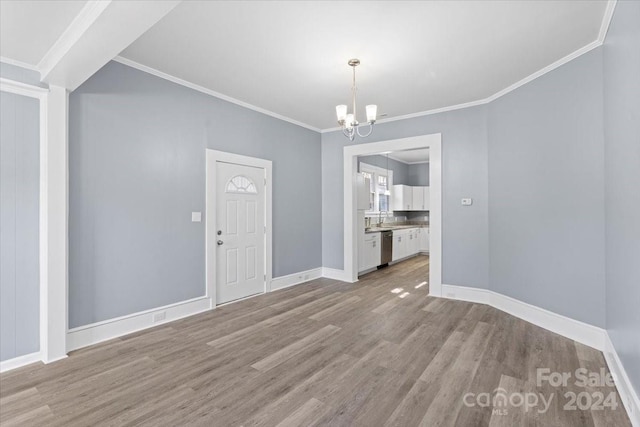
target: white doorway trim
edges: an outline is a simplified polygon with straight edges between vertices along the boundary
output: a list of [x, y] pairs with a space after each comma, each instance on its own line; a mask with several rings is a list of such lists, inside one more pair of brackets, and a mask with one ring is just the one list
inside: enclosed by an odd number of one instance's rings
[[15, 363], [11, 360], [3, 362], [0, 366], [0, 371], [16, 368], [37, 360], [50, 363], [67, 357], [66, 341], [68, 312], [68, 136], [68, 93], [64, 88], [52, 85], [48, 89], [11, 80], [0, 78], [0, 91], [39, 99], [39, 317], [39, 349], [37, 353], [16, 358]]
[[429, 281], [430, 295], [441, 296], [442, 278], [442, 176], [441, 153], [441, 134], [434, 134], [348, 146], [344, 147], [344, 271], [345, 279], [350, 282], [357, 282], [357, 237], [356, 188], [357, 156], [377, 154], [387, 151], [393, 151], [423, 148], [429, 148], [430, 162], [429, 174], [430, 182], [430, 204], [431, 208], [429, 213], [430, 229], [430, 258]]
[[266, 229], [265, 248], [265, 272], [266, 276], [264, 292], [269, 292], [271, 287], [272, 273], [272, 161], [208, 149], [206, 149], [206, 221], [205, 225], [206, 231], [206, 296], [210, 299], [211, 308], [215, 308], [217, 304], [216, 297], [216, 253], [217, 247], [216, 242], [217, 238], [216, 233], [216, 180], [217, 162], [231, 163], [261, 168], [265, 170], [266, 175], [265, 192], [265, 225]]

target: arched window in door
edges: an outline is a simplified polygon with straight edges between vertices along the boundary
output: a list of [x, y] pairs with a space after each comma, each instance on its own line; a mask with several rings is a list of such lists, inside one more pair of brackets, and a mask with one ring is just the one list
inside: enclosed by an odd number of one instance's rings
[[237, 175], [230, 179], [227, 184], [225, 189], [226, 193], [247, 194], [257, 194], [257, 189], [255, 185], [252, 180], [242, 175]]

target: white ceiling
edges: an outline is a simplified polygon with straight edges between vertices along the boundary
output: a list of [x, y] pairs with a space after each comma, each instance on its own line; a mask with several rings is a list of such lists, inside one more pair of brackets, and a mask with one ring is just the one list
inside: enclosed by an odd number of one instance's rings
[[399, 151], [392, 152], [388, 154], [389, 158], [408, 164], [424, 163], [429, 161], [429, 148], [424, 149], [419, 149]]
[[1, 0], [0, 5], [0, 56], [32, 67], [36, 66], [86, 4], [86, 0], [38, 0], [34, 1], [26, 0]]
[[[121, 53], [122, 57], [234, 99], [318, 129], [335, 128], [335, 105], [349, 102], [352, 71], [345, 62], [355, 56], [363, 62], [358, 68], [359, 119], [363, 122], [364, 104], [378, 103], [378, 113], [393, 118], [485, 99], [597, 40], [607, 5], [605, 1], [293, 1], [188, 1], [183, 2]], [[87, 2], [83, 0], [2, 1], [0, 5], [0, 57], [35, 67]]]
[[350, 94], [351, 70], [345, 62], [355, 56], [363, 62], [357, 69], [360, 121], [366, 104], [378, 103], [378, 112], [395, 117], [484, 99], [534, 73], [597, 39], [607, 2], [599, 1], [405, 1], [346, 2], [272, 1], [226, 2], [184, 1], [120, 55], [126, 58], [239, 100], [321, 129], [336, 127], [334, 105], [347, 103]]

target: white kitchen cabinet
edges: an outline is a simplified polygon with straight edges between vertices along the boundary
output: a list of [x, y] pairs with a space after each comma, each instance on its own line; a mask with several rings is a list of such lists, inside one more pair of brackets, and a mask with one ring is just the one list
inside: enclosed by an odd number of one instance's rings
[[417, 254], [421, 252], [428, 252], [428, 248], [429, 228], [411, 228], [413, 229], [394, 230], [393, 235], [392, 261], [400, 260]]
[[370, 186], [370, 179], [364, 177], [363, 173], [358, 173], [356, 177], [357, 197], [357, 210], [371, 210], [370, 201], [370, 193], [371, 195]]
[[417, 211], [425, 211], [429, 210], [429, 205], [430, 191], [428, 186], [415, 186], [411, 188], [413, 189], [413, 193], [412, 210]]
[[430, 188], [427, 186], [418, 186], [394, 185], [393, 202], [392, 206], [394, 211], [425, 211], [430, 210]]
[[394, 230], [393, 235], [392, 261], [395, 261], [410, 256], [411, 244], [412, 240], [410, 236], [409, 229], [402, 230]]
[[378, 232], [372, 233], [365, 234], [359, 254], [359, 266], [358, 271], [360, 272], [372, 269], [381, 264], [381, 234]]
[[393, 196], [393, 211], [408, 211], [412, 210], [413, 202], [413, 187], [405, 185], [394, 185], [393, 188], [394, 189]]
[[419, 186], [410, 187], [412, 188], [412, 209], [410, 210], [424, 210], [424, 187]]
[[418, 228], [414, 229], [409, 229], [408, 231], [407, 252], [406, 256], [411, 256], [417, 254], [419, 251]]
[[419, 252], [429, 252], [430, 230], [428, 227], [426, 228], [420, 228], [419, 231], [420, 232], [419, 239]]
[[428, 186], [424, 186], [422, 187], [421, 187], [423, 191], [423, 202], [422, 209], [419, 210], [427, 211], [430, 210], [430, 187]]

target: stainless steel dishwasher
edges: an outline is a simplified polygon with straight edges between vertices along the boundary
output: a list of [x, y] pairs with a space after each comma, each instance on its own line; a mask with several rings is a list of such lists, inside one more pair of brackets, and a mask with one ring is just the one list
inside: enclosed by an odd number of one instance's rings
[[385, 231], [380, 233], [382, 238], [381, 253], [381, 265], [386, 265], [392, 261], [393, 237], [393, 231]]

